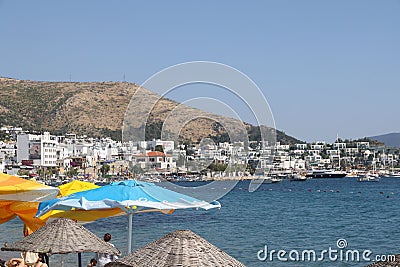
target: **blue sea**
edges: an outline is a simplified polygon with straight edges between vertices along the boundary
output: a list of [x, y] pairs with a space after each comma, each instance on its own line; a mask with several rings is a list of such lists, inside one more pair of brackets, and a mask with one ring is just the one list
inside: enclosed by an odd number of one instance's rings
[[[248, 192], [249, 181], [240, 181], [234, 189], [219, 200], [222, 205], [222, 209], [209, 211], [179, 210], [169, 215], [158, 213], [147, 213], [134, 216], [133, 225], [133, 249], [137, 249], [177, 229], [190, 229], [240, 261], [247, 266], [363, 266], [370, 263], [363, 260], [362, 253], [370, 251], [367, 256], [372, 260], [378, 255], [400, 254], [400, 232], [399, 222], [400, 216], [400, 179], [383, 177], [379, 183], [358, 182], [351, 177], [341, 179], [313, 179], [302, 182], [283, 181], [275, 184], [263, 184], [254, 192]], [[127, 228], [128, 220], [126, 216], [104, 219], [84, 225], [101, 237], [107, 232], [112, 234], [111, 242], [126, 255]], [[17, 241], [22, 238], [22, 224], [18, 219], [0, 225], [0, 243]], [[306, 250], [316, 251], [317, 258], [321, 256], [322, 250], [337, 250], [330, 259], [325, 253], [323, 261], [301, 260], [301, 253]], [[360, 262], [353, 261], [351, 257], [340, 259], [340, 254], [345, 255], [348, 250], [360, 252]], [[263, 261], [265, 246], [268, 248], [268, 252], [282, 250], [286, 252], [279, 261], [276, 253], [272, 255], [272, 261], [269, 256]], [[64, 259], [68, 266], [77, 266], [77, 255], [67, 255]], [[53, 255], [50, 259], [53, 267], [61, 265], [59, 255]], [[93, 253], [84, 253], [83, 264], [87, 264]], [[180, 185], [198, 186], [203, 183], [180, 183]], [[296, 261], [296, 250], [299, 255], [299, 261]], [[337, 243], [340, 238], [340, 249]], [[336, 254], [338, 259], [333, 259]]]

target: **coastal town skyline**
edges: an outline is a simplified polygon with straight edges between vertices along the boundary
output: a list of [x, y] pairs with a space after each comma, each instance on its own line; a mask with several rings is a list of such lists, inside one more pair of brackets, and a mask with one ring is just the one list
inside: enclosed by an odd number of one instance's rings
[[[317, 3], [305, 0], [300, 3], [278, 2], [268, 2], [249, 5], [205, 2], [201, 4], [171, 2], [167, 3], [121, 3], [116, 4], [89, 1], [84, 3], [61, 2], [56, 4], [49, 1], [34, 3], [26, 1], [0, 1], [0, 26], [5, 36], [11, 36], [0, 44], [1, 61], [0, 76], [21, 79], [55, 81], [128, 81], [140, 84], [152, 75], [166, 67], [183, 62], [197, 60], [209, 60], [227, 64], [245, 73], [260, 87], [271, 107], [277, 127], [290, 135], [305, 141], [322, 140], [333, 141], [337, 133], [344, 138], [352, 139], [399, 131], [397, 111], [398, 87], [399, 54], [397, 50], [400, 40], [397, 33], [399, 2], [394, 0], [383, 3], [375, 1], [341, 1], [333, 3]], [[185, 89], [174, 95], [174, 99], [181, 102], [197, 96], [194, 92]], [[214, 92], [216, 98], [231, 100], [223, 91]], [[243, 112], [244, 120], [252, 123], [251, 119]]]
[[[199, 168], [194, 162], [209, 159], [207, 168], [210, 172], [221, 173], [240, 172], [242, 178], [244, 170], [229, 170], [228, 165], [246, 166], [247, 175], [258, 166], [272, 171], [282, 172], [282, 170], [303, 172], [308, 169], [319, 168], [331, 168], [346, 169], [349, 173], [356, 169], [369, 169], [374, 165], [379, 165], [382, 171], [393, 170], [394, 167], [398, 168], [399, 148], [388, 146], [380, 142], [368, 139], [350, 140], [343, 140], [339, 138], [333, 143], [322, 142], [302, 143], [285, 143], [277, 142], [271, 145], [256, 141], [251, 141], [248, 147], [242, 142], [230, 142], [224, 141], [207, 144], [195, 143], [178, 144], [173, 141], [156, 139], [144, 141], [128, 141], [122, 142], [108, 137], [94, 138], [89, 136], [66, 133], [59, 135], [53, 135], [49, 132], [40, 133], [31, 133], [18, 127], [0, 127], [0, 134], [4, 138], [0, 138], [0, 173], [10, 169], [12, 174], [22, 175], [29, 173], [23, 166], [34, 166], [38, 168], [52, 168], [57, 167], [64, 170], [60, 174], [65, 175], [66, 171], [78, 168], [88, 173], [105, 171], [99, 164], [112, 163], [113, 167], [112, 173], [120, 175], [124, 169], [128, 172], [150, 170], [168, 173], [175, 172], [203, 172], [207, 164]], [[67, 172], [72, 176], [78, 173]], [[269, 156], [272, 152], [273, 161]]]

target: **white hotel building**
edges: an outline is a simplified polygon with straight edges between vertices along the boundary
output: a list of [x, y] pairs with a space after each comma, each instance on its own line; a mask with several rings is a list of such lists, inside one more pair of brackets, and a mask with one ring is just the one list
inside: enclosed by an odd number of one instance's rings
[[22, 164], [22, 161], [31, 161], [34, 166], [54, 167], [57, 166], [57, 152], [58, 144], [57, 137], [52, 135], [48, 132], [44, 132], [44, 135], [23, 134], [17, 136], [17, 162]]

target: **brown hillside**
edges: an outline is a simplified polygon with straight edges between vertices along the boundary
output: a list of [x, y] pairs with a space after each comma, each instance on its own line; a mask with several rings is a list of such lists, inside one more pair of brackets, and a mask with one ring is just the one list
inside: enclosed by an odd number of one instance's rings
[[[0, 78], [0, 124], [20, 126], [32, 130], [58, 132], [74, 132], [80, 134], [86, 134], [94, 136], [100, 136], [109, 131], [120, 131], [126, 110], [131, 98], [138, 88], [137, 84], [116, 82], [41, 82]], [[196, 141], [206, 136], [216, 134], [213, 121], [205, 119], [197, 119], [187, 124], [181, 131], [183, 138]], [[170, 111], [176, 107], [178, 103], [165, 99], [160, 99], [150, 115], [148, 124], [164, 121]], [[202, 114], [206, 116], [216, 116], [186, 106], [183, 113], [191, 113]], [[145, 89], [142, 89], [148, 99], [155, 98], [159, 100], [159, 96]], [[138, 114], [142, 112], [140, 104], [135, 110], [135, 115], [132, 120], [144, 117]]]
[[[96, 137], [108, 135], [119, 138], [126, 110], [132, 97], [139, 88], [137, 84], [121, 82], [42, 82], [4, 78], [0, 78], [0, 125], [8, 125], [19, 126], [29, 130], [48, 131], [55, 133], [61, 133], [72, 132]], [[144, 114], [149, 107], [145, 105], [153, 99], [159, 100], [153, 109], [146, 122], [149, 125], [160, 125], [167, 119], [166, 132], [177, 132], [177, 126], [182, 139], [197, 141], [210, 135], [217, 136], [225, 132], [216, 121], [224, 125], [233, 125], [233, 129], [243, 128], [241, 122], [195, 109], [164, 98], [141, 87], [138, 93], [142, 94], [143, 101], [135, 104], [130, 110], [127, 117], [131, 127], [140, 127], [144, 123], [143, 119], [148, 117]], [[289, 142], [298, 140], [283, 135]], [[171, 111], [175, 109], [179, 104], [179, 108], [171, 115]], [[245, 128], [250, 129], [252, 125], [246, 124]], [[191, 120], [194, 116], [199, 118]]]

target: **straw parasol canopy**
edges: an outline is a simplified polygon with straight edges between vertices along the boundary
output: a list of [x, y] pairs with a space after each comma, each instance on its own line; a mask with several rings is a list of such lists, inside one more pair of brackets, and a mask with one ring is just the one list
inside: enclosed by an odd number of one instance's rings
[[211, 266], [220, 267], [224, 266], [239, 267], [246, 267], [243, 264], [190, 230], [178, 230], [168, 234], [160, 239], [143, 247], [128, 255], [111, 263], [106, 264], [106, 267], [179, 267], [185, 266], [188, 267], [196, 267]]
[[57, 254], [62, 254], [86, 252], [96, 252], [105, 253], [113, 255], [120, 255], [120, 251], [111, 245], [102, 240], [93, 233], [69, 219], [63, 218], [58, 218], [44, 226], [28, 236], [6, 247], [1, 248], [1, 250], [12, 251], [28, 251], [40, 253]]
[[395, 256], [395, 260], [393, 261], [381, 261], [365, 266], [366, 267], [396, 267], [400, 266], [400, 254], [396, 255]]

